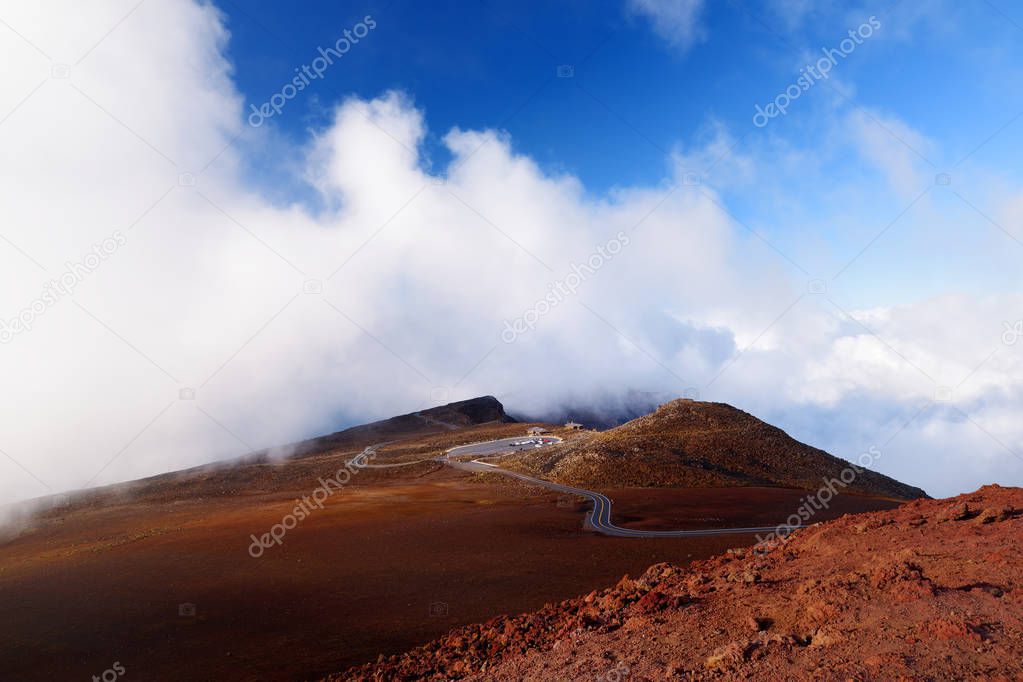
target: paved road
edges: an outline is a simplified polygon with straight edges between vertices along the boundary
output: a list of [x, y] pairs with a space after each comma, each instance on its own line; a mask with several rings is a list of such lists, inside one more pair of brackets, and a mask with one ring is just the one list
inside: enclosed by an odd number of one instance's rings
[[[531, 444], [521, 445], [515, 445], [516, 442], [532, 441], [541, 437], [528, 437], [524, 436], [472, 444], [454, 448], [447, 451], [442, 459], [446, 461], [452, 457], [466, 457], [470, 456], [489, 457], [536, 449], [535, 445]], [[544, 435], [543, 439], [551, 444], [561, 442], [560, 438]]]
[[[515, 442], [526, 440], [526, 436], [468, 445], [450, 450], [442, 457], [394, 463], [369, 463], [370, 455], [375, 456], [375, 451], [379, 448], [389, 444], [395, 441], [379, 443], [366, 447], [362, 453], [346, 461], [347, 466], [353, 465], [357, 468], [371, 468], [380, 469], [409, 466], [430, 461], [440, 461], [451, 465], [455, 464], [447, 459], [453, 452], [457, 456], [468, 456], [475, 455], [493, 457], [503, 456], [517, 452], [535, 448], [535, 445], [514, 445]], [[544, 440], [554, 443], [561, 442], [560, 438], [547, 436]], [[434, 420], [438, 424], [445, 425], [445, 423]], [[446, 425], [455, 428], [459, 428], [453, 425]]]
[[593, 505], [586, 517], [586, 522], [589, 527], [602, 534], [619, 537], [685, 537], [776, 532], [777, 527], [721, 528], [686, 530], [649, 531], [624, 528], [614, 525], [611, 520], [612, 501], [601, 493], [563, 485], [499, 467], [480, 459], [506, 455], [513, 452], [532, 449], [536, 446], [515, 446], [513, 442], [525, 440], [525, 438], [511, 438], [483, 443], [478, 443], [451, 449], [437, 459], [454, 468], [466, 471], [500, 474], [562, 493], [582, 497], [590, 501]]

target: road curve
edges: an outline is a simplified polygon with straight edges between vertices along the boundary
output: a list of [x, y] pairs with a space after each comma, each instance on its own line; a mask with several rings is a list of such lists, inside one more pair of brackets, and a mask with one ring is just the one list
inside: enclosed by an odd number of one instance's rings
[[[645, 538], [688, 537], [775, 532], [778, 526], [762, 527], [722, 528], [687, 530], [648, 531], [624, 528], [614, 525], [611, 520], [612, 500], [599, 492], [563, 485], [506, 469], [481, 461], [476, 458], [507, 454], [532, 447], [514, 446], [513, 442], [525, 440], [524, 438], [511, 438], [481, 443], [476, 443], [450, 449], [437, 459], [454, 468], [465, 471], [500, 474], [565, 494], [583, 497], [593, 504], [586, 517], [586, 524], [595, 531], [611, 536]], [[452, 457], [475, 457], [468, 461], [452, 459]], [[795, 528], [786, 526], [789, 531]]]

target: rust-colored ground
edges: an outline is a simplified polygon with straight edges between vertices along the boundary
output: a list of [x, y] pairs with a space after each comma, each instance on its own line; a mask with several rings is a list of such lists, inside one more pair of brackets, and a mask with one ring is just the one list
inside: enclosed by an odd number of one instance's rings
[[[671, 489], [645, 488], [607, 489], [601, 490], [613, 500], [613, 521], [618, 525], [639, 530], [658, 530], [682, 528], [730, 528], [746, 526], [770, 526], [779, 524], [798, 509], [807, 495], [807, 491], [790, 488], [740, 487], [736, 488], [705, 488]], [[807, 523], [814, 523], [839, 517], [843, 514], [889, 509], [897, 506], [898, 502], [884, 499], [851, 494], [837, 495], [826, 508], [816, 513]]]
[[614, 586], [513, 618], [499, 618], [462, 629], [398, 657], [341, 674], [331, 680], [479, 680], [543, 682], [549, 680], [764, 680], [768, 682], [794, 680], [995, 680], [1003, 682], [1023, 680], [1023, 489], [991, 486], [949, 500], [916, 500], [892, 510], [845, 517], [799, 531], [788, 540], [735, 551], [687, 566], [657, 564], [635, 579], [624, 578]]
[[[292, 680], [312, 678], [420, 645], [458, 626], [503, 614], [520, 613], [606, 585], [624, 573], [639, 574], [652, 563], [667, 561], [684, 564], [752, 541], [749, 537], [648, 540], [608, 538], [581, 531], [581, 507], [534, 488], [464, 475], [432, 463], [396, 470], [360, 473], [351, 486], [285, 536], [284, 543], [255, 560], [249, 556], [250, 535], [263, 533], [291, 509], [295, 497], [312, 492], [316, 477], [337, 464], [308, 458], [282, 479], [265, 473], [245, 473], [247, 488], [233, 489], [223, 471], [196, 484], [210, 495], [196, 500], [166, 493], [166, 483], [135, 491], [133, 498], [114, 498], [48, 516], [34, 529], [0, 548], [0, 680], [89, 679], [119, 661], [135, 680]], [[616, 501], [616, 518], [634, 527], [773, 522], [789, 514], [802, 492], [782, 489], [664, 491], [644, 490], [605, 491]], [[840, 503], [844, 511], [892, 504], [849, 496]], [[196, 604], [196, 616], [179, 615], [179, 604]]]

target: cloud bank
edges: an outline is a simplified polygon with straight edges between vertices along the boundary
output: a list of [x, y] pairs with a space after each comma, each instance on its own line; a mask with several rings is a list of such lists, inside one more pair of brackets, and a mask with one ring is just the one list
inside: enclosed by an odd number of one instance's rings
[[[0, 242], [0, 315], [11, 332], [0, 350], [0, 370], [8, 388], [0, 394], [0, 502], [168, 471], [451, 400], [494, 393], [511, 409], [533, 414], [633, 390], [727, 401], [789, 429], [794, 436], [850, 458], [874, 445], [883, 452], [877, 469], [937, 494], [950, 494], [992, 481], [1021, 484], [1020, 346], [1004, 339], [1005, 323], [1023, 316], [1023, 296], [1013, 291], [983, 295], [955, 289], [894, 304], [866, 286], [843, 292], [830, 276], [858, 250], [780, 240], [761, 215], [803, 221], [791, 179], [813, 177], [822, 161], [773, 136], [739, 151], [726, 131], [717, 131], [700, 145], [679, 148], [662, 183], [590, 195], [573, 176], [546, 173], [501, 131], [451, 129], [442, 139], [454, 158], [445, 173], [428, 172], [420, 150], [428, 128], [412, 93], [390, 92], [337, 104], [330, 125], [315, 132], [298, 154], [296, 175], [320, 194], [319, 208], [269, 201], [245, 168], [252, 150], [275, 148], [273, 125], [250, 128], [226, 58], [224, 18], [210, 4], [148, 1], [117, 25], [131, 8], [111, 0], [85, 18], [49, 5], [6, 9], [4, 19], [19, 30], [0, 39], [6, 86], [0, 96], [0, 141], [10, 162], [1, 165], [0, 199], [7, 211]], [[903, 146], [885, 144], [870, 119], [885, 113], [827, 115], [832, 153], [859, 153], [896, 205], [932, 178]], [[912, 225], [940, 225], [940, 200], [927, 194], [915, 204]], [[530, 310], [537, 311], [534, 327], [507, 343], [501, 330]], [[1019, 192], [1002, 197], [1003, 222], [1018, 227], [1022, 202]], [[865, 246], [881, 227], [872, 223], [841, 232], [853, 244]], [[1000, 259], [1013, 244], [1001, 233], [979, 246]], [[928, 142], [893, 117], [884, 122], [922, 148]], [[629, 238], [611, 257], [592, 258], [621, 233]], [[848, 206], [853, 188], [830, 188]]]

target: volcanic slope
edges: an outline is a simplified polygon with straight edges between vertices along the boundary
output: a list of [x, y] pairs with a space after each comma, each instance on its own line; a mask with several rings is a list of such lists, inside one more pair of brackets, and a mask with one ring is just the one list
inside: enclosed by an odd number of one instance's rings
[[539, 611], [461, 628], [425, 646], [326, 679], [331, 680], [509, 680], [526, 681], [600, 679], [659, 680], [1022, 680], [1023, 672], [1023, 489], [987, 486], [973, 493], [945, 500], [916, 500], [892, 510], [847, 516], [798, 531], [791, 537], [682, 566], [657, 563], [635, 580], [626, 577], [613, 587], [547, 606]]
[[[325, 470], [320, 460], [331, 460], [342, 453], [356, 454], [365, 447], [383, 443], [397, 443], [392, 447], [383, 447], [381, 461], [391, 461], [395, 455], [418, 459], [435, 456], [446, 447], [466, 442], [449, 436], [463, 429], [471, 432], [474, 427], [492, 430], [497, 438], [511, 436], [516, 421], [506, 414], [502, 404], [493, 396], [484, 396], [419, 411], [353, 427], [330, 434], [282, 446], [261, 450], [239, 457], [123, 483], [119, 483], [39, 500], [43, 515], [59, 515], [99, 504], [122, 503], [128, 500], [168, 501], [269, 493], [286, 489], [292, 484], [304, 485]], [[362, 476], [387, 476], [384, 471]]]
[[[824, 479], [839, 478], [850, 463], [792, 438], [782, 430], [728, 404], [679, 399], [660, 406], [652, 413], [610, 430], [589, 435], [558, 447], [531, 452], [505, 464], [536, 476], [579, 487], [699, 487], [778, 486], [815, 490], [821, 488]], [[842, 491], [904, 500], [927, 497], [924, 491], [861, 467], [852, 482], [845, 486], [838, 486]]]
[[293, 451], [293, 456], [317, 454], [336, 449], [371, 445], [375, 443], [434, 432], [438, 432], [493, 422], [513, 424], [516, 420], [506, 414], [503, 406], [494, 396], [484, 396], [403, 415], [346, 429], [335, 433], [286, 446]]

